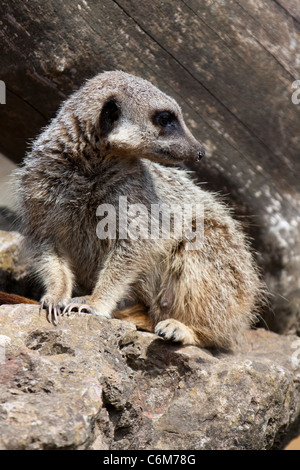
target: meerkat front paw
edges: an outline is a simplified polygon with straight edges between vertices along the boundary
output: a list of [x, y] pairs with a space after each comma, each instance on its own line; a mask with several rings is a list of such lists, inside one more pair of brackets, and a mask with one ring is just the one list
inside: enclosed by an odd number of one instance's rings
[[197, 339], [193, 331], [187, 326], [177, 320], [173, 319], [168, 319], [159, 322], [155, 328], [155, 333], [164, 339], [169, 340], [175, 342], [179, 342], [185, 345], [190, 344], [188, 345], [193, 345], [197, 344]]
[[56, 326], [58, 324], [58, 320], [67, 304], [70, 302], [70, 298], [57, 298], [54, 296], [49, 295], [45, 295], [41, 298], [40, 303], [40, 315], [43, 309], [47, 310], [46, 311], [46, 317], [49, 322], [52, 323]]
[[65, 307], [62, 313], [62, 315], [71, 316], [74, 314], [91, 314], [95, 316], [99, 316], [107, 318], [109, 318], [112, 316], [106, 311], [102, 311], [96, 307], [95, 307], [91, 304], [75, 302], [71, 302]]

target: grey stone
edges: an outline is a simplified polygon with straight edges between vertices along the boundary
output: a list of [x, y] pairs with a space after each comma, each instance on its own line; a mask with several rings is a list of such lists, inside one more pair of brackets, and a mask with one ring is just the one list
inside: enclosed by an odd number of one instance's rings
[[114, 319], [101, 319], [88, 315], [62, 318], [57, 328], [48, 323], [43, 315], [39, 315], [37, 305], [0, 306], [0, 449], [233, 449], [281, 449], [299, 430], [300, 397], [299, 392], [300, 368], [300, 339], [295, 336], [280, 336], [262, 329], [249, 331], [245, 340], [232, 351], [205, 350], [192, 346], [183, 347], [166, 342], [153, 334], [137, 331], [133, 324]]
[[[8, 231], [0, 229], [0, 291], [17, 294], [19, 295], [38, 300], [41, 295], [41, 287], [30, 273], [24, 256], [23, 255], [22, 250], [23, 236], [17, 231]], [[0, 215], [0, 223], [1, 221], [1, 213]]]

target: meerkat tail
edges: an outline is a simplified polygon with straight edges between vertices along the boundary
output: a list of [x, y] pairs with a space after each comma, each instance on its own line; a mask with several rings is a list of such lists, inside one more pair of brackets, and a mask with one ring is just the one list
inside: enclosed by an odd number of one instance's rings
[[120, 310], [115, 311], [112, 317], [122, 320], [131, 322], [135, 324], [138, 328], [146, 331], [153, 332], [154, 330], [154, 326], [153, 322], [149, 316], [147, 308], [141, 304], [136, 304], [134, 306]]
[[5, 304], [9, 305], [18, 304], [30, 304], [39, 305], [39, 302], [34, 300], [29, 299], [15, 294], [11, 294], [0, 291], [0, 305], [4, 305]]

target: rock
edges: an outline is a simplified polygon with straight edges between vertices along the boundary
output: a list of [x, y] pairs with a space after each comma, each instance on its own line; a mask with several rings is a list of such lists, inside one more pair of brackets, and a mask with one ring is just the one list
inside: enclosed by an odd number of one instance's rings
[[20, 261], [20, 257], [21, 245], [23, 238], [18, 232], [11, 232], [0, 230], [0, 289], [5, 291], [10, 288], [11, 284], [20, 281], [24, 277], [25, 273], [25, 268], [24, 264]]
[[41, 289], [30, 275], [28, 270], [26, 267], [26, 263], [21, 254], [22, 248], [23, 237], [18, 231], [10, 231], [0, 230], [0, 291], [9, 292], [31, 298], [36, 299], [40, 299]]
[[293, 437], [299, 424], [300, 402], [299, 389], [300, 367], [300, 339], [295, 336], [280, 336], [262, 329], [249, 331], [243, 343], [230, 352], [201, 349], [193, 346], [182, 347], [164, 341], [153, 334], [137, 331], [133, 324], [114, 319], [102, 319], [88, 315], [63, 318], [57, 327], [48, 323], [43, 315], [39, 316], [37, 306], [0, 306], [0, 449], [7, 449], [209, 449], [280, 449]]
[[14, 275], [16, 278], [20, 278], [24, 272], [24, 268], [19, 264], [20, 246], [22, 242], [23, 238], [18, 232], [11, 232], [0, 230], [0, 270]]

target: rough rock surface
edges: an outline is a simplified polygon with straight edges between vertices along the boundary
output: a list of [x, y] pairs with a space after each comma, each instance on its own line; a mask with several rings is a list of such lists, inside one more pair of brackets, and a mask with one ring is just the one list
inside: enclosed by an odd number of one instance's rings
[[31, 298], [40, 299], [41, 288], [27, 270], [25, 261], [22, 257], [21, 252], [23, 237], [18, 231], [9, 231], [1, 230], [1, 212], [0, 215], [0, 291], [9, 292]]
[[43, 315], [38, 315], [38, 306], [0, 306], [0, 449], [248, 449], [280, 449], [296, 433], [299, 426], [300, 400], [299, 388], [300, 372], [300, 339], [295, 336], [281, 336], [261, 329], [249, 332], [244, 343], [231, 352], [205, 350], [190, 346], [182, 347], [165, 342], [153, 334], [137, 331], [133, 324], [113, 319], [101, 319], [88, 315], [63, 318], [57, 327], [48, 323]]
[[0, 290], [9, 291], [12, 286], [16, 284], [20, 281], [25, 277], [25, 267], [20, 261], [19, 257], [20, 253], [20, 248], [23, 238], [18, 232], [11, 232], [0, 230]]
[[24, 267], [20, 265], [19, 260], [20, 247], [23, 237], [17, 232], [11, 232], [0, 230], [0, 270], [5, 273], [10, 274], [17, 278], [21, 277], [24, 271]]

